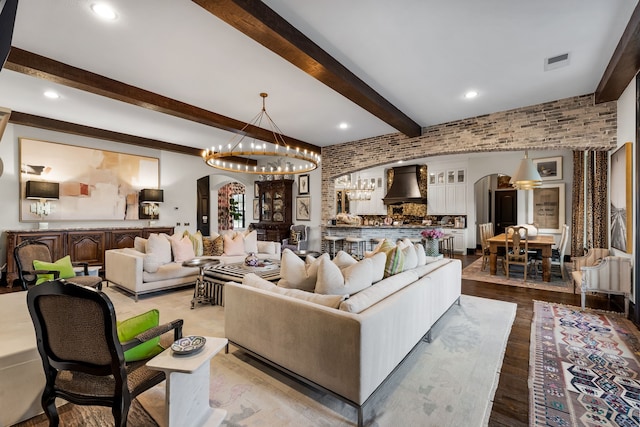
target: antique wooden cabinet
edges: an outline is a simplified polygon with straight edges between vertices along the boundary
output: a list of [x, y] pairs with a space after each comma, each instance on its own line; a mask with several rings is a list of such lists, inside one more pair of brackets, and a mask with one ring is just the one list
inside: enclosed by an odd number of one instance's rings
[[256, 183], [258, 187], [258, 208], [260, 216], [259, 223], [252, 224], [257, 231], [258, 236], [258, 240], [267, 241], [276, 241], [280, 242], [284, 239], [288, 237], [290, 228], [292, 224], [292, 193], [293, 179], [277, 179], [270, 181], [260, 181]]
[[49, 246], [54, 261], [70, 254], [72, 262], [86, 262], [94, 266], [98, 265], [104, 267], [104, 251], [118, 248], [133, 247], [135, 237], [142, 237], [146, 238], [152, 233], [165, 233], [171, 235], [174, 231], [174, 227], [145, 227], [143, 228], [86, 228], [35, 230], [14, 230], [6, 231], [7, 269], [7, 282], [10, 286], [17, 277], [17, 271], [13, 254], [14, 248], [23, 241], [29, 239], [41, 241]]

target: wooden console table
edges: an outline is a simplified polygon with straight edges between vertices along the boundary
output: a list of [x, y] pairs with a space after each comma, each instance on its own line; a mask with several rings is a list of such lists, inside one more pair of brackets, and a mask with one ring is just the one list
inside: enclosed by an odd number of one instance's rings
[[122, 227], [120, 228], [81, 228], [34, 230], [12, 230], [6, 231], [7, 277], [8, 286], [11, 287], [18, 275], [13, 254], [14, 248], [24, 240], [30, 239], [45, 242], [49, 248], [54, 261], [70, 254], [71, 262], [86, 262], [91, 266], [104, 265], [104, 250], [133, 247], [135, 237], [147, 238], [151, 233], [165, 233], [171, 235], [174, 231], [174, 227], [146, 227], [138, 228], [134, 227], [128, 228]]

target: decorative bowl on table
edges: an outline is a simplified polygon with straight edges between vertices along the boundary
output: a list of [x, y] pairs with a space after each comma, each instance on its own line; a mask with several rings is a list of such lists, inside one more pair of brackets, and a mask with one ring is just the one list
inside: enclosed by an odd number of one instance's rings
[[194, 354], [201, 350], [204, 346], [206, 342], [205, 338], [201, 336], [188, 336], [177, 340], [171, 345], [171, 349], [173, 350], [174, 354], [181, 355], [185, 355]]

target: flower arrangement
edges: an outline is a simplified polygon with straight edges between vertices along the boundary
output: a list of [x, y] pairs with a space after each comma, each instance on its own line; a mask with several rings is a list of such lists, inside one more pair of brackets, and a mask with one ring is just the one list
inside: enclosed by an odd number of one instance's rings
[[424, 238], [428, 240], [435, 239], [439, 239], [443, 237], [444, 237], [444, 232], [438, 229], [432, 228], [428, 229], [426, 229], [421, 232], [421, 234]]

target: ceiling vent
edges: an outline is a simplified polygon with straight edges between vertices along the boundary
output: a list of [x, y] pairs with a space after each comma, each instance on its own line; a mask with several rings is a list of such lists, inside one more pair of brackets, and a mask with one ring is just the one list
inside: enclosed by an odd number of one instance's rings
[[544, 71], [548, 71], [563, 67], [569, 65], [570, 59], [569, 53], [565, 53], [563, 54], [554, 56], [554, 57], [545, 58], [544, 63]]

